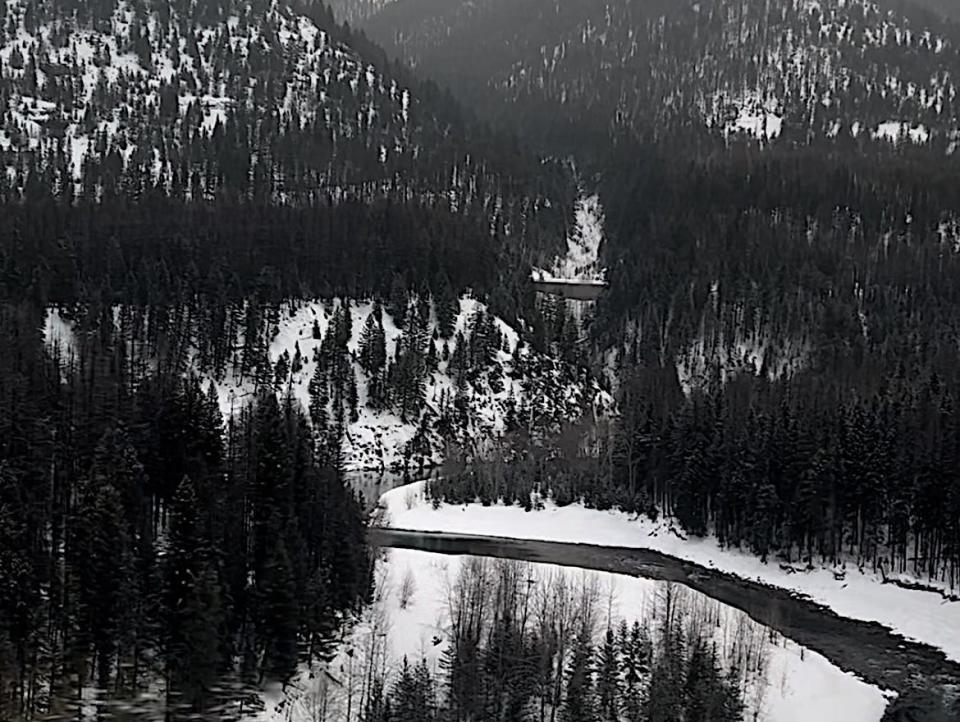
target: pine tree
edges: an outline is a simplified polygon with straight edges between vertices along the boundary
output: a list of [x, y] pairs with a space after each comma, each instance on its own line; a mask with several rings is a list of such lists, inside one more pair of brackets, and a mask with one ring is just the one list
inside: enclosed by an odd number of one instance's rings
[[278, 359], [274, 368], [274, 377], [273, 382], [274, 388], [278, 390], [283, 387], [290, 375], [290, 360], [289, 353], [285, 350]]
[[592, 669], [593, 650], [585, 624], [574, 642], [572, 654], [566, 673], [566, 688], [561, 717], [562, 722], [594, 722], [597, 718], [594, 683]]
[[441, 338], [448, 339], [453, 335], [458, 314], [460, 310], [459, 301], [450, 285], [448, 276], [444, 275], [441, 281], [439, 289], [435, 298], [435, 310], [437, 321], [437, 328]]
[[308, 391], [310, 399], [309, 412], [314, 431], [318, 439], [323, 438], [329, 425], [329, 405], [328, 374], [322, 359], [317, 358], [315, 369], [308, 386]]
[[373, 312], [368, 316], [360, 339], [359, 360], [362, 368], [367, 372], [369, 380], [368, 385], [367, 402], [370, 407], [375, 410], [383, 408], [386, 402], [384, 384], [386, 360], [386, 351], [385, 336], [381, 321], [382, 316], [379, 305], [375, 305]]
[[405, 421], [419, 413], [425, 401], [426, 390], [425, 383], [426, 365], [424, 345], [414, 316], [410, 321], [407, 331], [398, 339], [396, 359], [390, 370], [390, 379], [391, 397], [399, 412], [401, 419]]
[[414, 667], [410, 666], [406, 657], [404, 657], [400, 673], [391, 691], [389, 702], [389, 722], [435, 722], [436, 717], [435, 713], [436, 709], [434, 682], [424, 659]]
[[720, 690], [721, 699], [720, 712], [717, 717], [718, 722], [743, 722], [746, 709], [741, 688], [741, 682], [737, 668], [732, 666], [726, 676]]
[[221, 593], [219, 580], [209, 548], [209, 541], [204, 538], [204, 521], [200, 512], [195, 484], [186, 476], [179, 486], [170, 509], [169, 549], [164, 565], [167, 636], [165, 650], [169, 704], [196, 712], [202, 712], [209, 706], [221, 663]]
[[89, 639], [96, 662], [97, 684], [104, 689], [110, 689], [118, 641], [129, 621], [128, 606], [135, 598], [134, 562], [127, 525], [118, 491], [102, 477], [97, 476], [86, 484], [71, 524], [73, 532], [70, 545], [70, 556], [73, 568], [77, 573], [77, 590], [80, 607], [80, 637]]
[[409, 299], [406, 285], [403, 280], [398, 274], [393, 277], [386, 309], [387, 313], [391, 316], [397, 328], [402, 329], [406, 328]]
[[372, 687], [360, 717], [360, 722], [389, 722], [391, 715], [384, 692], [383, 680], [378, 677], [373, 680]]
[[623, 692], [620, 688], [620, 663], [619, 652], [616, 639], [612, 628], [608, 627], [606, 631], [603, 644], [600, 650], [597, 662], [597, 694], [599, 719], [603, 722], [614, 722], [620, 718], [620, 706]]
[[680, 625], [672, 624], [664, 629], [663, 642], [652, 665], [650, 679], [644, 702], [644, 718], [650, 722], [668, 722], [681, 719], [684, 706], [683, 692], [684, 654], [684, 642]]
[[359, 359], [361, 367], [372, 376], [378, 374], [383, 370], [386, 360], [386, 348], [384, 331], [377, 308], [367, 318], [360, 338], [359, 351]]
[[263, 673], [269, 678], [286, 683], [295, 672], [298, 659], [297, 643], [300, 624], [293, 568], [286, 546], [279, 515], [275, 515], [270, 523], [271, 532], [266, 566], [257, 581], [260, 614], [258, 632], [264, 652], [264, 664]]

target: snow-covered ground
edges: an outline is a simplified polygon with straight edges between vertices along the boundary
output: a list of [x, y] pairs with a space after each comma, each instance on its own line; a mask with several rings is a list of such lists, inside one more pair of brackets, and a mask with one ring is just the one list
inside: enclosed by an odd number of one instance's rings
[[521, 507], [468, 505], [462, 506], [441, 505], [437, 510], [424, 499], [423, 482], [384, 493], [381, 502], [386, 508], [386, 523], [393, 527], [412, 530], [446, 532], [650, 549], [770, 585], [792, 590], [832, 609], [839, 615], [854, 619], [879, 622], [907, 638], [942, 649], [951, 659], [960, 660], [960, 603], [946, 601], [937, 593], [904, 589], [895, 585], [882, 584], [877, 575], [849, 566], [841, 574], [834, 568], [817, 568], [811, 571], [795, 568], [784, 569], [779, 563], [764, 563], [754, 555], [734, 549], [721, 549], [714, 538], [684, 539], [672, 532], [664, 522], [653, 523], [644, 517], [636, 520], [621, 512], [589, 510], [580, 505], [558, 507], [547, 500], [542, 511], [525, 512]]
[[[449, 641], [449, 599], [460, 569], [469, 557], [448, 556], [412, 550], [390, 549], [379, 562], [377, 599], [345, 641], [338, 656], [325, 671], [305, 672], [285, 695], [270, 695], [260, 720], [314, 719], [312, 712], [324, 706], [331, 720], [346, 720], [348, 697], [354, 713], [363, 694], [364, 672], [372, 663], [376, 669], [396, 670], [404, 655], [414, 662], [424, 656], [430, 668], [438, 672], [438, 662]], [[888, 702], [883, 693], [834, 667], [820, 655], [779, 637], [771, 638], [767, 631], [738, 611], [688, 590], [690, 605], [708, 605], [721, 620], [716, 639], [722, 658], [731, 659], [738, 639], [745, 635], [761, 647], [757, 655], [758, 674], [748, 677], [745, 693], [750, 718], [762, 722], [877, 722]], [[564, 575], [576, 589], [586, 584], [599, 591], [603, 615], [599, 625], [605, 629], [608, 616], [615, 627], [620, 618], [628, 621], [650, 619], [663, 583], [610, 573], [592, 572], [543, 564], [529, 564], [523, 578], [536, 580], [533, 593], [556, 575]]]
[[[520, 344], [517, 332], [499, 318], [496, 323], [506, 343], [497, 353], [499, 368], [499, 392], [488, 388], [469, 388], [470, 422], [477, 441], [495, 437], [504, 431], [508, 404], [529, 401], [541, 407], [574, 409], [583, 404], [601, 409], [611, 408], [613, 399], [599, 389], [565, 381], [558, 366], [551, 364], [543, 384], [514, 374], [519, 356], [528, 356], [535, 352]], [[437, 371], [428, 375], [426, 386], [426, 408], [420, 418], [404, 420], [392, 410], [373, 410], [367, 406], [367, 377], [355, 363], [359, 400], [359, 418], [348, 425], [344, 447], [347, 468], [351, 470], [396, 468], [402, 466], [407, 445], [415, 438], [424, 414], [436, 417], [443, 402], [450, 403], [456, 394], [456, 382], [447, 372], [447, 362], [441, 360]], [[285, 351], [292, 359], [298, 347], [304, 362], [303, 368], [292, 377], [294, 394], [306, 408], [309, 404], [309, 384], [314, 371], [313, 352], [321, 343], [311, 335], [314, 319], [325, 336], [335, 307], [344, 301], [312, 302], [282, 314], [278, 332], [270, 344], [269, 355], [274, 364]], [[431, 341], [453, 353], [457, 332], [469, 339], [471, 320], [479, 313], [487, 313], [486, 306], [474, 298], [464, 296], [461, 300], [454, 339]], [[228, 414], [235, 399], [252, 394], [251, 380], [229, 376], [216, 383], [222, 411]], [[373, 302], [349, 301], [353, 332], [347, 348], [356, 358], [364, 325], [373, 308]], [[429, 439], [429, 452], [415, 460], [418, 465], [435, 466], [443, 462], [444, 440], [432, 434]], [[387, 358], [394, 358], [400, 332], [387, 312], [383, 312], [383, 323], [386, 339]]]

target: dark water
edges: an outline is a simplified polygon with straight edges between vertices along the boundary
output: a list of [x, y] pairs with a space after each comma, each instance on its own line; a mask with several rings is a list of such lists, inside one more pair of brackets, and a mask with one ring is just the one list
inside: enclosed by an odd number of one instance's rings
[[843, 618], [827, 608], [786, 591], [727, 574], [656, 552], [634, 549], [419, 532], [372, 528], [369, 535], [373, 545], [414, 549], [447, 554], [506, 558], [599, 570], [680, 583], [748, 614], [751, 618], [829, 659], [833, 664], [873, 685], [897, 692], [900, 697], [889, 706], [882, 720], [901, 722], [960, 722], [960, 663], [949, 660], [941, 650], [906, 639], [879, 624]]

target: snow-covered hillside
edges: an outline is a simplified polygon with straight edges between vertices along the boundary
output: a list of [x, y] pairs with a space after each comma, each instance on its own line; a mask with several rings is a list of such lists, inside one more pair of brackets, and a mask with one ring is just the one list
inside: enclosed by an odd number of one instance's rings
[[[468, 433], [456, 439], [442, 437], [435, 424], [453, 405], [458, 395], [457, 383], [449, 371], [449, 356], [456, 350], [456, 337], [447, 340], [431, 339], [437, 348], [438, 368], [428, 376], [425, 390], [426, 407], [418, 418], [403, 418], [394, 410], [373, 410], [367, 405], [369, 379], [358, 364], [355, 369], [358, 379], [359, 417], [347, 426], [344, 447], [347, 469], [381, 469], [437, 465], [443, 460], [445, 443], [455, 441], [473, 446], [477, 451], [505, 431], [508, 414], [536, 413], [558, 418], [576, 418], [585, 411], [602, 413], [612, 407], [612, 399], [591, 382], [571, 376], [571, 369], [520, 344], [517, 332], [499, 319], [495, 320], [505, 343], [496, 353], [496, 367], [491, 376], [469, 382], [459, 395], [467, 402]], [[321, 342], [311, 336], [313, 323], [316, 319], [322, 334], [326, 334], [335, 304], [311, 303], [298, 309], [290, 308], [283, 312], [278, 332], [269, 348], [273, 364], [285, 353], [293, 359], [298, 349], [304, 360], [302, 369], [291, 376], [293, 392], [305, 407], [309, 405], [309, 385], [314, 363], [311, 358]], [[231, 376], [217, 384], [223, 412], [229, 413], [233, 400], [252, 393], [251, 382]], [[456, 331], [466, 340], [478, 315], [487, 313], [485, 306], [473, 298], [462, 298], [456, 321]], [[361, 331], [374, 306], [369, 302], [349, 302], [354, 328], [348, 347], [355, 359], [359, 351]], [[394, 358], [401, 333], [387, 313], [383, 318], [388, 358]]]
[[[952, 106], [958, 92], [950, 72], [919, 70], [925, 68], [942, 70], [956, 62], [956, 50], [950, 38], [918, 23], [915, 18], [897, 13], [868, 0], [820, 0], [800, 3], [781, 3], [781, 9], [770, 4], [754, 18], [725, 16], [724, 42], [731, 46], [761, 41], [762, 52], [751, 61], [756, 64], [752, 82], [729, 85], [703, 104], [707, 125], [722, 128], [726, 134], [741, 133], [768, 140], [780, 136], [785, 126], [792, 126], [796, 138], [800, 131], [835, 138], [842, 135], [856, 139], [863, 133], [873, 139], [894, 143], [926, 144], [933, 135], [931, 128], [938, 127], [941, 139], [948, 139], [957, 122]], [[779, 26], [779, 43], [770, 43], [771, 30]]]
[[[273, 127], [326, 129], [332, 142], [364, 134], [384, 161], [405, 135], [412, 95], [317, 25], [324, 18], [292, 10], [293, 5], [273, 1], [262, 11], [240, 3], [225, 2], [162, 12], [135, 0], [102, 3], [95, 14], [66, 15], [36, 0], [10, 0], [3, 4], [0, 61], [6, 91], [0, 104], [0, 151], [64, 152], [74, 177], [78, 179], [91, 152], [115, 151], [123, 164], [143, 164], [150, 170], [152, 182], [169, 182], [183, 161], [191, 161], [191, 136], [228, 136], [228, 121], [235, 123], [249, 111], [261, 113], [264, 134]], [[254, 166], [268, 159], [254, 155], [249, 160]]]
[[290, 203], [399, 197], [425, 199], [449, 198], [451, 208], [476, 210], [477, 204], [489, 209], [491, 223], [513, 215], [513, 205], [531, 201], [537, 209], [543, 199], [510, 197], [498, 182], [504, 168], [483, 158], [471, 146], [467, 128], [451, 126], [451, 106], [424, 95], [416, 80], [388, 65], [379, 49], [335, 20], [325, 4], [308, 0], [272, 0], [248, 4], [239, 0], [190, 0], [171, 4], [136, 0], [99, 0], [79, 3], [76, 9], [48, 0], [5, 0], [0, 3], [0, 170], [0, 194], [21, 195], [39, 183], [47, 193], [92, 199], [157, 190], [190, 200], [255, 196]]
[[[249, 403], [263, 383], [271, 384], [279, 396], [290, 391], [306, 410], [311, 404], [311, 387], [325, 339], [331, 334], [331, 324], [338, 314], [348, 313], [350, 334], [345, 347], [356, 391], [356, 413], [345, 413], [343, 451], [347, 470], [381, 470], [435, 466], [442, 462], [451, 443], [471, 455], [483, 454], [486, 447], [511, 428], [549, 428], [566, 420], [610, 412], [614, 400], [585, 371], [538, 352], [522, 341], [515, 330], [498, 318], [491, 317], [484, 303], [467, 295], [459, 300], [450, 338], [440, 338], [436, 313], [432, 308], [423, 335], [434, 350], [424, 352], [436, 360], [424, 370], [422, 407], [406, 414], [393, 403], [372, 403], [370, 374], [360, 362], [363, 331], [376, 306], [373, 302], [341, 299], [283, 304], [276, 312], [276, 323], [268, 330], [268, 372], [243, 371], [244, 338], [239, 334], [222, 375], [202, 368], [197, 352], [191, 353], [187, 373], [197, 373], [206, 385], [213, 384], [224, 416], [232, 415]], [[480, 326], [500, 340], [491, 357], [471, 372], [458, 368], [457, 343], [470, 344]], [[58, 346], [65, 361], [77, 342], [72, 324], [60, 311], [52, 309], [44, 330], [49, 347]], [[388, 312], [381, 310], [386, 362], [395, 362], [405, 335]], [[336, 418], [333, 399], [326, 403], [330, 419]]]
[[726, 97], [722, 94], [717, 94], [708, 105], [709, 111], [705, 113], [707, 126], [720, 128], [727, 136], [740, 133], [752, 136], [762, 140], [770, 140], [780, 136], [783, 126], [783, 110], [779, 102], [773, 99], [762, 99], [754, 93], [747, 93], [740, 97]]
[[[369, 34], [414, 66], [443, 79], [478, 105], [501, 97], [510, 116], [542, 124], [543, 133], [561, 118], [604, 134], [625, 129], [644, 129], [666, 139], [696, 123], [725, 136], [804, 144], [831, 138], [838, 143], [879, 141], [907, 145], [930, 143], [945, 153], [958, 126], [956, 73], [960, 60], [957, 30], [909, 3], [867, 0], [702, 0], [698, 2], [514, 2], [510, 0], [423, 0], [389, 4], [366, 23]], [[517, 34], [516, 27], [533, 28]]]
[[785, 331], [776, 332], [761, 314], [747, 314], [741, 305], [720, 319], [720, 285], [717, 281], [711, 289], [710, 300], [700, 324], [697, 335], [685, 350], [677, 354], [675, 361], [678, 380], [685, 393], [710, 387], [714, 383], [723, 384], [741, 374], [765, 377], [771, 381], [788, 379], [805, 369], [809, 363], [811, 352], [809, 343], [802, 339], [789, 336]]

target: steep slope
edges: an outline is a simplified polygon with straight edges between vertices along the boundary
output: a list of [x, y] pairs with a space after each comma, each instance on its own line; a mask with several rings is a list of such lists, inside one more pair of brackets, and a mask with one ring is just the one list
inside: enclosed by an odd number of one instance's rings
[[[393, 154], [412, 153], [417, 142], [410, 90], [373, 67], [370, 59], [343, 43], [352, 39], [337, 32], [320, 6], [295, 9], [276, 3], [182, 3], [155, 7], [149, 3], [105, 0], [67, 8], [64, 4], [28, 1], [5, 3], [2, 10], [3, 124], [0, 146], [10, 150], [33, 151], [38, 155], [62, 152], [70, 174], [81, 179], [85, 164], [137, 166], [151, 182], [170, 185], [183, 164], [207, 170], [228, 186], [260, 173], [272, 173], [271, 163], [291, 164], [293, 147], [301, 163], [318, 169], [341, 153], [361, 154], [354, 162], [370, 165], [388, 162]], [[216, 148], [248, 142], [248, 156], [228, 158]]]
[[145, 0], [84, 0], [73, 3], [11, 0], [0, 7], [0, 298], [36, 292], [44, 303], [198, 303], [240, 302], [255, 292], [275, 302], [293, 297], [386, 295], [393, 281], [431, 291], [443, 283], [493, 299], [498, 314], [531, 318], [537, 314], [526, 281], [532, 259], [560, 251], [574, 212], [575, 184], [565, 164], [540, 158], [513, 141], [473, 122], [449, 94], [388, 62], [381, 49], [337, 22], [323, 3], [297, 0], [156, 3]]
[[388, 49], [417, 69], [450, 84], [465, 100], [489, 104], [494, 118], [535, 138], [542, 134], [573, 149], [573, 138], [599, 142], [624, 132], [652, 136], [668, 144], [678, 133], [688, 138], [707, 128], [720, 135], [743, 135], [768, 141], [778, 136], [800, 143], [866, 137], [905, 142], [931, 141], [947, 149], [954, 141], [958, 127], [955, 76], [960, 63], [959, 29], [908, 3], [777, 0], [765, 3], [719, 0], [691, 3], [645, 2], [555, 2], [541, 0], [438, 3], [434, 0], [405, 0], [391, 4], [366, 22], [365, 29]]
[[[264, 388], [273, 388], [281, 400], [289, 396], [310, 411], [316, 434], [326, 443], [337, 444], [346, 470], [415, 470], [438, 465], [455, 449], [468, 458], [482, 456], [506, 434], [552, 432], [569, 422], [611, 414], [614, 402], [587, 371], [532, 349], [507, 323], [491, 315], [485, 304], [467, 295], [445, 310], [413, 302], [400, 315], [404, 324], [375, 302], [344, 299], [285, 303], [273, 308], [246, 307], [238, 312], [238, 332], [222, 365], [210, 358], [188, 319], [184, 327], [185, 343], [151, 342], [144, 333], [158, 322], [158, 313], [145, 315], [139, 332], [130, 324], [137, 311], [124, 307], [115, 310], [113, 334], [136, 364], [154, 368], [183, 368], [186, 375], [198, 375], [216, 394], [221, 412], [229, 419], [241, 413]], [[48, 347], [60, 357], [63, 376], [74, 373], [73, 360], [88, 331], [67, 311], [52, 310], [47, 316], [44, 332]], [[159, 349], [179, 347], [179, 359], [170, 358]]]

